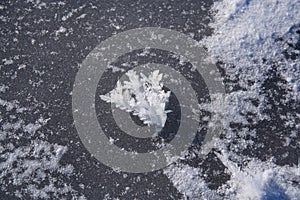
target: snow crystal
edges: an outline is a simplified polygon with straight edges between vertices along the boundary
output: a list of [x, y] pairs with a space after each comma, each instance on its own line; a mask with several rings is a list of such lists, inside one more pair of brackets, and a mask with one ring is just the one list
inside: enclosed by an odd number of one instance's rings
[[7, 58], [3, 59], [2, 60], [3, 64], [6, 65], [10, 65], [14, 63], [15, 62], [11, 59], [5, 59]]
[[0, 93], [4, 93], [8, 88], [8, 86], [4, 85], [0, 85]]
[[167, 113], [170, 111], [165, 111], [165, 107], [167, 102], [170, 95], [170, 91], [166, 92], [162, 89], [163, 85], [160, 83], [163, 75], [159, 73], [158, 69], [157, 71], [152, 72], [148, 78], [142, 72], [139, 77], [135, 71], [130, 71], [125, 74], [129, 77], [129, 81], [125, 81], [122, 86], [122, 83], [118, 82], [116, 88], [107, 94], [105, 95], [100, 95], [101, 99], [107, 102], [115, 103], [117, 107], [128, 112], [132, 112], [133, 114], [138, 116], [145, 124], [151, 125], [155, 125], [159, 130], [163, 127], [165, 123], [167, 118]]
[[60, 30], [55, 31], [55, 35], [57, 36], [61, 33], [63, 33], [67, 31], [67, 29], [61, 26], [59, 29]]
[[72, 9], [69, 13], [68, 11], [67, 15], [64, 16], [60, 19], [63, 21], [65, 21], [72, 17], [73, 17], [73, 15], [78, 13], [79, 12], [84, 8], [87, 6], [83, 5], [75, 9]]
[[81, 19], [85, 18], [87, 14], [83, 14], [78, 17], [75, 19]]

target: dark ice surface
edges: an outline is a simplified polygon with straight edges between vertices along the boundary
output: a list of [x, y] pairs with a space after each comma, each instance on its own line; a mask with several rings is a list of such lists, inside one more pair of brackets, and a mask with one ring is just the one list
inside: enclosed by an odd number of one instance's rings
[[[74, 1], [45, 1], [45, 5], [38, 1], [2, 1], [0, 5], [4, 8], [0, 10], [0, 55], [2, 62], [0, 69], [0, 82], [8, 86], [6, 93], [0, 93], [0, 97], [9, 101], [17, 100], [20, 106], [33, 108], [29, 114], [9, 112], [0, 107], [1, 119], [5, 120], [14, 114], [28, 122], [34, 122], [37, 118], [51, 119], [38, 131], [44, 135], [34, 136], [51, 142], [67, 146], [68, 150], [60, 160], [61, 164], [72, 164], [74, 168], [74, 174], [66, 177], [58, 174], [57, 178], [60, 182], [69, 184], [88, 199], [118, 198], [123, 199], [180, 199], [184, 196], [173, 185], [162, 170], [142, 174], [133, 174], [114, 171], [101, 163], [90, 155], [81, 142], [77, 134], [72, 117], [71, 93], [76, 74], [80, 64], [94, 47], [107, 38], [122, 31], [143, 27], [160, 27], [175, 30], [188, 35], [199, 41], [204, 37], [210, 35], [213, 31], [207, 26], [211, 19], [209, 9], [214, 0], [181, 0], [165, 1], [155, 0], [121, 1], [117, 0], [87, 1], [82, 0]], [[275, 65], [265, 82], [261, 92], [270, 94], [268, 99], [270, 106], [266, 111], [271, 117], [271, 121], [261, 121], [246, 127], [257, 131], [257, 136], [253, 141], [266, 144], [256, 148], [243, 150], [242, 154], [257, 157], [263, 160], [275, 156], [277, 165], [296, 164], [297, 158], [300, 157], [299, 148], [294, 148], [293, 143], [289, 146], [283, 147], [281, 143], [284, 134], [290, 132], [283, 126], [285, 119], [280, 119], [280, 115], [288, 112], [299, 113], [299, 105], [291, 100], [288, 105], [282, 104], [280, 100], [285, 93], [285, 89], [280, 87], [284, 81], [277, 74]], [[211, 189], [215, 189], [227, 181], [231, 176], [224, 172], [223, 163], [211, 152], [206, 159], [194, 158], [181, 161], [193, 167], [203, 168], [203, 172], [207, 175], [205, 179]], [[15, 199], [14, 191], [19, 188], [26, 188], [26, 183], [16, 186], [6, 181], [8, 187], [0, 187], [0, 199]], [[29, 144], [33, 138], [29, 140], [25, 137], [13, 142], [16, 147]], [[232, 90], [243, 90], [232, 80], [224, 79], [234, 86]], [[12, 59], [13, 63], [8, 66], [3, 65], [3, 60], [8, 58]], [[231, 124], [237, 132], [243, 128], [238, 124]], [[253, 116], [249, 113], [249, 123]], [[197, 148], [197, 140], [192, 148]], [[222, 69], [223, 62], [218, 65]], [[72, 197], [61, 195], [68, 199]], [[24, 199], [31, 199], [28, 195]], [[282, 156], [289, 151], [288, 155]]]

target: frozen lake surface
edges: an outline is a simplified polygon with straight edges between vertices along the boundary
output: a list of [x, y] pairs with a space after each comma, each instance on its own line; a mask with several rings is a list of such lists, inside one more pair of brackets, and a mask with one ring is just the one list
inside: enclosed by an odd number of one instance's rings
[[[212, 0], [132, 1], [105, 0], [99, 1], [69, 1], [18, 0], [0, 2], [0, 109], [0, 199], [164, 199], [297, 199], [300, 195], [300, 68], [300, 2], [295, 0], [223, 0], [216, 2]], [[198, 96], [195, 113], [201, 112], [201, 126], [188, 150], [178, 159], [163, 169], [146, 173], [130, 173], [106, 166], [93, 156], [82, 142], [75, 125], [72, 110], [72, 91], [76, 76], [84, 60], [100, 43], [111, 37], [128, 30], [146, 27], [157, 27], [177, 31], [196, 41], [195, 45], [205, 46], [208, 60], [216, 65], [220, 74], [226, 92], [225, 96], [209, 95], [204, 75], [195, 76], [196, 72], [188, 60], [165, 50], [149, 48], [135, 50], [120, 57], [106, 69], [106, 73], [98, 84], [94, 107], [101, 127], [106, 130], [111, 143], [127, 150], [142, 153], [157, 149], [176, 138], [176, 132], [184, 121], [180, 112], [191, 105], [180, 105], [179, 94], [170, 92], [166, 99], [167, 87], [162, 87], [147, 97], [159, 99], [142, 101], [136, 86], [129, 99], [134, 107], [127, 115], [142, 129], [148, 128], [139, 117], [144, 117], [148, 123], [166, 127], [159, 135], [149, 137], [134, 135], [129, 136], [117, 130], [110, 108], [100, 98], [101, 92], [113, 89], [117, 80], [128, 66], [132, 68], [149, 63], [173, 66], [188, 79]], [[221, 122], [222, 127], [211, 141], [203, 143], [206, 131]], [[153, 40], [165, 37], [160, 34]], [[201, 156], [203, 151], [208, 151], [206, 156]], [[144, 103], [140, 108], [138, 99]], [[148, 102], [158, 102], [151, 106]], [[176, 79], [174, 85], [182, 80]]]

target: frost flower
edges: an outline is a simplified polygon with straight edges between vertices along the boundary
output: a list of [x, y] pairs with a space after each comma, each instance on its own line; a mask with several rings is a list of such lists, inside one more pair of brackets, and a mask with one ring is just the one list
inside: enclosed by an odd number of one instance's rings
[[142, 73], [139, 75], [134, 71], [130, 71], [125, 74], [129, 77], [129, 81], [124, 81], [124, 83], [117, 82], [116, 88], [107, 94], [100, 96], [102, 100], [110, 103], [114, 103], [117, 107], [138, 116], [145, 124], [150, 125], [154, 125], [159, 131], [163, 128], [167, 118], [167, 113], [171, 112], [165, 109], [166, 104], [168, 101], [171, 91], [163, 91], [163, 85], [161, 84], [162, 74], [159, 74], [159, 69], [151, 73], [148, 77]]

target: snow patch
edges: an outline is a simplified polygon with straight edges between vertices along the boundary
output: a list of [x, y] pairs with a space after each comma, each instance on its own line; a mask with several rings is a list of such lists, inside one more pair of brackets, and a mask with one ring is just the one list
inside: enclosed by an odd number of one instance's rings
[[[225, 81], [228, 92], [225, 98], [225, 102], [220, 102], [220, 98], [214, 97], [210, 105], [199, 105], [200, 109], [208, 111], [212, 113], [211, 125], [223, 118], [223, 139], [215, 138], [210, 144], [222, 153], [217, 156], [226, 167], [231, 179], [217, 190], [210, 190], [202, 177], [211, 175], [182, 163], [170, 166], [164, 171], [179, 191], [188, 199], [298, 199], [300, 195], [299, 167], [279, 166], [269, 160], [264, 162], [254, 158], [238, 155], [234, 152], [240, 152], [250, 146], [254, 148], [258, 145], [253, 140], [244, 138], [256, 138], [256, 129], [250, 130], [247, 126], [256, 124], [261, 121], [271, 121], [271, 116], [263, 110], [271, 107], [267, 102], [267, 94], [262, 93], [263, 84], [269, 78], [266, 74], [276, 65], [276, 72], [287, 81], [284, 86], [286, 97], [282, 97], [281, 101], [295, 100], [299, 101], [300, 62], [299, 57], [289, 55], [299, 55], [300, 51], [297, 46], [300, 40], [299, 36], [300, 2], [292, 0], [267, 0], [263, 1], [257, 0], [222, 0], [214, 3], [211, 13], [215, 13], [214, 20], [210, 25], [214, 30], [214, 34], [201, 41], [208, 49], [209, 54], [215, 63], [220, 62], [226, 74]], [[285, 118], [290, 127], [295, 127], [296, 133], [298, 126], [294, 123], [299, 119], [299, 115], [292, 117], [292, 113], [279, 116]], [[290, 137], [285, 137], [286, 141], [294, 140], [299, 136], [291, 131]], [[243, 128], [232, 128], [232, 124], [237, 124]], [[237, 165], [244, 161], [248, 161], [246, 165]], [[300, 143], [296, 142], [296, 149]], [[237, 160], [231, 160], [233, 156]], [[232, 144], [235, 140], [236, 145]]]
[[[71, 184], [60, 180], [56, 177], [64, 177], [66, 178], [74, 174], [74, 170], [73, 166], [69, 164], [61, 165], [60, 161], [62, 157], [67, 151], [67, 147], [65, 146], [49, 142], [44, 140], [44, 134], [39, 130], [45, 125], [46, 125], [49, 119], [45, 119], [40, 117], [34, 121], [28, 122], [28, 118], [22, 118], [29, 115], [32, 119], [33, 108], [27, 108], [20, 106], [18, 101], [9, 101], [0, 99], [0, 107], [3, 112], [0, 117], [0, 143], [0, 187], [1, 191], [6, 192], [20, 199], [28, 198], [35, 199], [44, 199], [68, 197], [73, 196], [79, 199], [86, 199], [75, 190], [73, 188]], [[15, 188], [13, 194], [11, 188]]]
[[300, 196], [300, 186], [297, 184], [292, 184], [293, 180], [295, 182], [300, 181], [300, 177], [297, 174], [297, 167], [293, 167], [285, 166], [281, 167], [276, 165], [271, 161], [264, 162], [254, 159], [251, 160], [246, 166], [241, 168], [237, 166], [237, 164], [229, 160], [229, 154], [223, 152], [223, 154], [217, 154], [220, 159], [227, 168], [231, 175], [231, 180], [226, 184], [230, 184], [230, 189], [226, 191], [226, 195], [232, 196], [236, 194], [236, 198], [241, 200], [246, 199], [296, 199]]
[[[235, 73], [241, 73], [241, 82], [246, 87], [247, 83], [242, 82], [256, 77], [256, 83], [263, 79], [263, 72], [268, 69], [264, 61], [267, 60], [276, 60], [280, 67], [281, 74], [290, 80], [294, 80], [293, 87], [298, 88], [300, 84], [299, 83], [300, 62], [289, 60], [288, 63], [282, 54], [282, 44], [275, 41], [280, 37], [291, 32], [291, 27], [299, 23], [300, 15], [300, 2], [292, 0], [284, 0], [279, 1], [269, 0], [262, 1], [256, 0], [226, 0], [216, 2], [212, 9], [216, 14], [214, 18], [215, 22], [210, 25], [214, 30], [215, 34], [205, 39], [204, 43], [208, 48], [209, 53], [215, 62], [220, 61], [237, 66], [244, 66], [235, 69]], [[256, 84], [251, 87], [257, 87]]]

